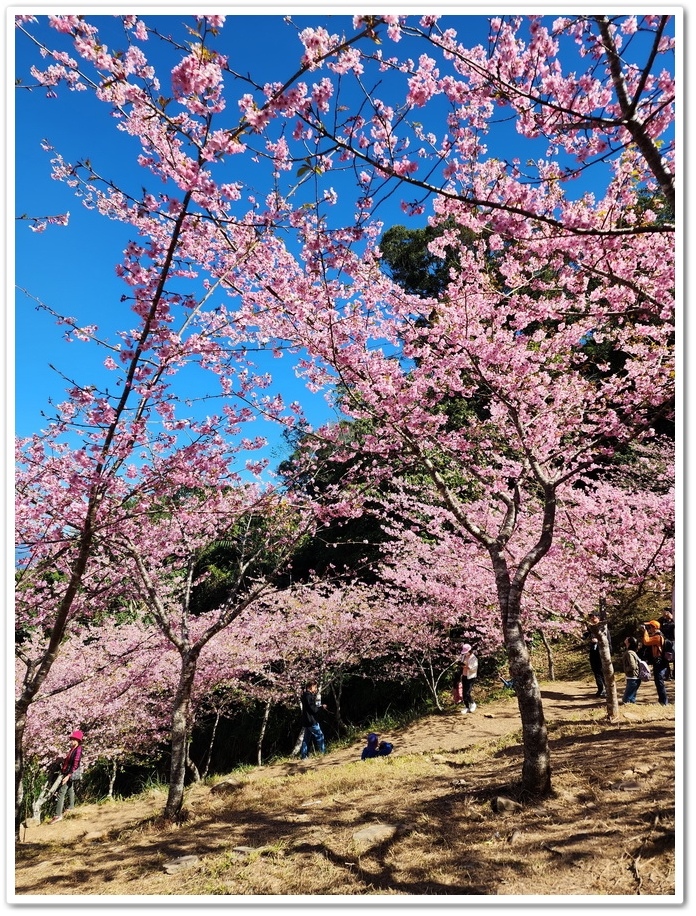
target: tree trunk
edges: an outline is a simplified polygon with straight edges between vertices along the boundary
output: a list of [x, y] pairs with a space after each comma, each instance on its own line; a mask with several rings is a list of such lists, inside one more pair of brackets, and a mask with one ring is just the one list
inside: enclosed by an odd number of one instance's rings
[[548, 672], [549, 681], [555, 681], [555, 677], [554, 660], [551, 646], [543, 629], [540, 627], [538, 631], [540, 635], [547, 654]]
[[24, 797], [23, 784], [24, 767], [23, 756], [23, 737], [26, 725], [26, 712], [17, 715], [15, 722], [15, 834], [17, 839], [19, 839], [19, 832], [22, 819], [22, 809]]
[[431, 660], [425, 661], [417, 660], [417, 664], [423, 678], [434, 700], [436, 708], [439, 712], [443, 712], [437, 689], [437, 684]]
[[200, 782], [200, 774], [197, 766], [190, 756], [190, 747], [191, 741], [187, 738], [186, 765], [186, 769], [191, 775], [193, 782], [196, 783]]
[[189, 649], [181, 651], [181, 667], [178, 686], [173, 705], [171, 728], [171, 757], [169, 790], [163, 816], [170, 820], [178, 819], [183, 805], [190, 719], [191, 695], [200, 649], [193, 651]]
[[512, 583], [503, 552], [493, 544], [490, 549], [496, 580], [496, 585], [501, 612], [502, 626], [511, 677], [516, 683], [515, 689], [522, 727], [523, 759], [521, 786], [522, 793], [529, 798], [545, 798], [551, 793], [551, 770], [548, 737], [539, 685], [531, 661], [520, 622], [521, 601], [526, 577], [519, 568]]
[[301, 726], [291, 755], [296, 756], [299, 754], [304, 734], [304, 726]]
[[334, 699], [336, 723], [336, 728], [339, 735], [347, 731], [346, 725], [342, 719], [341, 708], [341, 704], [343, 680], [343, 675], [340, 675], [331, 685], [331, 691]]
[[114, 787], [117, 776], [118, 770], [118, 762], [115, 757], [112, 762], [112, 766], [111, 773], [109, 778], [108, 797], [109, 799], [113, 800], [114, 796]]
[[215, 719], [207, 752], [204, 768], [200, 778], [204, 779], [207, 777], [212, 756], [212, 752], [217, 730], [221, 716], [220, 710], [216, 710]]
[[41, 818], [41, 810], [46, 801], [52, 797], [57, 790], [60, 784], [62, 778], [62, 774], [58, 774], [51, 782], [47, 780], [43, 786], [39, 795], [33, 803], [32, 808], [32, 815], [34, 819], [40, 822]]
[[506, 628], [505, 633], [510, 673], [516, 684], [516, 693], [522, 726], [524, 755], [522, 775], [522, 792], [533, 798], [547, 797], [551, 790], [551, 771], [547, 732], [540, 690], [521, 628], [518, 623]]
[[615, 674], [611, 657], [611, 652], [608, 629], [605, 621], [596, 626], [590, 627], [590, 631], [597, 636], [599, 652], [602, 664], [602, 670], [604, 679], [606, 696], [607, 715], [610, 720], [618, 720], [618, 700]]
[[265, 704], [263, 718], [257, 742], [257, 765], [262, 766], [262, 746], [266, 731], [272, 704], [270, 698]]

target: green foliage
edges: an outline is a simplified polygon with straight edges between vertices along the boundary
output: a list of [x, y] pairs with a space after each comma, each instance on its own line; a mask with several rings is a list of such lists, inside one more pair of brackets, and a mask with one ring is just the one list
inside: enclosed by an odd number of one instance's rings
[[[383, 529], [379, 513], [379, 505], [382, 497], [388, 492], [389, 484], [385, 483], [371, 493], [363, 494], [363, 512], [359, 517], [337, 518], [331, 520], [314, 534], [302, 540], [293, 555], [290, 574], [280, 579], [280, 584], [288, 584], [291, 575], [293, 582], [307, 581], [314, 576], [339, 580], [358, 580], [370, 583], [375, 582], [375, 570], [380, 558], [380, 548], [388, 539]], [[293, 489], [305, 492], [313, 498], [327, 497], [332, 489], [344, 495], [351, 487], [355, 487], [354, 479], [360, 477], [359, 469], [362, 458], [356, 456], [362, 439], [370, 432], [370, 423], [359, 421], [341, 423], [343, 441], [341, 445], [323, 444], [317, 448], [312, 437], [296, 431], [286, 439], [293, 448], [291, 456], [280, 465], [279, 472], [285, 475]], [[313, 458], [312, 471], [301, 474], [294, 474], [295, 464], [303, 464], [308, 454]], [[341, 458], [340, 453], [345, 446], [352, 457]]]
[[224, 539], [217, 540], [204, 549], [196, 560], [193, 572], [195, 585], [192, 589], [190, 607], [192, 613], [198, 614], [220, 607], [234, 595], [243, 595], [251, 584], [261, 578], [274, 578], [278, 565], [278, 552], [273, 546], [274, 538], [268, 534], [273, 522], [261, 513], [238, 520]]
[[457, 227], [453, 219], [434, 228], [430, 226], [419, 229], [408, 229], [402, 225], [396, 225], [387, 230], [379, 240], [383, 263], [392, 279], [401, 286], [406, 292], [428, 298], [441, 298], [451, 278], [451, 274], [459, 271], [459, 262], [456, 250], [448, 245], [445, 250], [446, 254], [444, 258], [434, 254], [429, 249], [429, 244], [436, 239], [442, 237], [446, 231], [454, 231], [465, 245], [472, 246], [476, 240], [474, 233], [470, 230]]

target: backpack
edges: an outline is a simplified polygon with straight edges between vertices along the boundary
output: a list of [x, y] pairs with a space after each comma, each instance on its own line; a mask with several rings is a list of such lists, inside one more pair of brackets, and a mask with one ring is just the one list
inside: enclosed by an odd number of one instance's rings
[[662, 649], [662, 658], [667, 662], [673, 662], [675, 657], [674, 650], [674, 642], [669, 639], [664, 639]]
[[645, 660], [639, 658], [638, 663], [638, 676], [641, 681], [645, 682], [651, 680], [652, 674], [649, 666]]

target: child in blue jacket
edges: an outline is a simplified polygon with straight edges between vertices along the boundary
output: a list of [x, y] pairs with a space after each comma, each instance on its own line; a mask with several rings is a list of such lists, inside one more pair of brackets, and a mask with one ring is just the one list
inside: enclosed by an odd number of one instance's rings
[[379, 736], [375, 733], [370, 733], [367, 737], [367, 744], [362, 752], [361, 759], [363, 760], [382, 756], [386, 756], [392, 752], [393, 746], [390, 742], [384, 741], [379, 742]]

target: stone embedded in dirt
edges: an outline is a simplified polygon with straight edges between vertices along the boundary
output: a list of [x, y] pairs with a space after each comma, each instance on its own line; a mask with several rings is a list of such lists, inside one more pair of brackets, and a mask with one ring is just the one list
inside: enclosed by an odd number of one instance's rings
[[304, 808], [309, 807], [320, 806], [324, 804], [324, 800], [320, 799], [311, 799], [305, 801], [301, 803], [300, 807]]
[[467, 784], [465, 780], [460, 778], [461, 779], [455, 779], [451, 781], [451, 785], [455, 788], [462, 789], [460, 788], [465, 788]]
[[196, 865], [199, 861], [199, 857], [196, 855], [184, 855], [168, 861], [164, 863], [163, 867], [166, 873], [171, 875], [190, 868]]
[[628, 780], [623, 780], [616, 783], [610, 783], [608, 788], [618, 790], [639, 790], [642, 784], [635, 780]]
[[240, 856], [249, 856], [255, 853], [259, 855], [267, 855], [277, 851], [273, 846], [267, 845], [257, 847], [242, 845], [232, 847], [232, 852]]
[[510, 813], [523, 810], [523, 806], [519, 803], [513, 800], [503, 797], [497, 797], [492, 800], [492, 808], [497, 813]]
[[212, 786], [211, 791], [212, 794], [229, 794], [237, 791], [246, 785], [246, 780], [231, 778], [222, 781]]
[[394, 825], [376, 824], [361, 829], [353, 833], [353, 838], [356, 842], [370, 844], [393, 838], [397, 832], [398, 827]]

